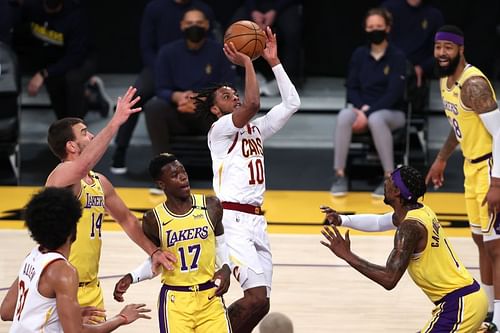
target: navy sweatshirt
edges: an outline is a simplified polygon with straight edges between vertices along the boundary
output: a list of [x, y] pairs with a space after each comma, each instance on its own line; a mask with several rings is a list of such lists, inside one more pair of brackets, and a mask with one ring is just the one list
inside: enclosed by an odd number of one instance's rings
[[407, 62], [404, 53], [396, 47], [389, 45], [385, 53], [379, 60], [375, 60], [370, 53], [370, 47], [366, 45], [357, 48], [354, 52], [350, 61], [346, 85], [347, 89], [347, 101], [352, 104], [357, 108], [361, 108], [365, 103], [371, 107], [367, 113], [368, 114], [381, 109], [402, 109], [405, 85], [405, 78]]

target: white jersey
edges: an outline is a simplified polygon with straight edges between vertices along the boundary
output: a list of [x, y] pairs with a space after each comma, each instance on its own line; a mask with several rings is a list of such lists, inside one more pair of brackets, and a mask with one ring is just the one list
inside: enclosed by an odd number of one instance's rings
[[271, 109], [267, 114], [252, 121], [242, 128], [238, 128], [234, 125], [231, 114], [220, 117], [212, 126], [208, 134], [208, 146], [211, 152], [213, 172], [213, 189], [221, 201], [262, 206], [265, 189], [265, 171], [263, 149], [264, 141], [282, 128], [293, 113], [297, 111], [300, 105], [300, 100], [297, 92], [280, 63], [272, 68], [276, 78], [280, 92], [282, 102]]
[[18, 277], [18, 299], [16, 303], [14, 318], [13, 323], [10, 329], [9, 333], [56, 333], [63, 332], [60, 323], [56, 307], [56, 299], [43, 296], [38, 292], [38, 284], [42, 273], [47, 266], [54, 261], [62, 259], [67, 260], [61, 254], [54, 252], [42, 253], [35, 247], [25, 259], [20, 269]]

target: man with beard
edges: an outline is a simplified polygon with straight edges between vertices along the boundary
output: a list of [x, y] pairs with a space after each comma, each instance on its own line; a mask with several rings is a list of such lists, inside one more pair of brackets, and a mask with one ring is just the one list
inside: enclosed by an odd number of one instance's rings
[[[326, 226], [322, 232], [326, 240], [321, 243], [359, 272], [388, 290], [394, 289], [406, 270], [412, 279], [435, 305], [431, 318], [419, 332], [477, 332], [487, 312], [487, 297], [453, 250], [434, 212], [418, 200], [426, 193], [426, 185], [423, 177], [415, 168], [404, 166], [395, 170], [385, 181], [384, 202], [393, 208], [394, 212], [382, 215], [373, 214], [351, 215], [339, 215], [331, 207], [320, 206], [331, 226]], [[343, 238], [336, 226], [341, 226], [367, 231], [378, 231], [396, 229], [394, 240], [394, 247], [389, 256], [385, 266], [373, 264], [354, 254], [350, 248], [349, 230]]]
[[489, 81], [479, 69], [467, 63], [464, 57], [464, 42], [463, 33], [458, 27], [447, 25], [440, 28], [435, 36], [434, 56], [437, 62], [437, 71], [440, 77], [440, 90], [446, 115], [452, 128], [449, 135], [427, 174], [426, 183], [432, 182], [436, 188], [442, 187], [444, 180], [444, 171], [448, 159], [459, 143], [464, 157], [465, 193], [466, 208], [473, 239], [479, 250], [480, 272], [482, 284], [489, 297], [489, 312], [493, 311], [493, 322], [498, 328], [500, 324], [500, 221], [497, 217], [497, 212], [500, 212], [500, 133], [500, 115], [494, 91]]

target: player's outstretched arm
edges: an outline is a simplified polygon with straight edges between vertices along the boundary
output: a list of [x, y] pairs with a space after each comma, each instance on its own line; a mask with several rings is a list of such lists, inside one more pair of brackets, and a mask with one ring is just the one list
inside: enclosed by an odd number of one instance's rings
[[370, 232], [377, 232], [397, 229], [393, 222], [393, 214], [392, 212], [384, 214], [367, 214], [345, 215], [338, 214], [335, 210], [327, 206], [320, 206], [321, 212], [325, 213], [325, 217], [329, 224], [337, 226], [341, 226], [361, 231]]
[[357, 256], [351, 251], [350, 246], [349, 229], [346, 233], [344, 238], [339, 231], [336, 226], [325, 226], [322, 233], [326, 240], [320, 242], [326, 247], [330, 249], [335, 255], [344, 260], [355, 269], [373, 281], [379, 284], [388, 290], [393, 289], [397, 284], [408, 267], [411, 256], [419, 244], [419, 242], [426, 234], [425, 230], [422, 225], [415, 221], [404, 221], [396, 233], [394, 241], [394, 247], [387, 260], [386, 266], [382, 266], [371, 263]]
[[140, 247], [153, 259], [153, 265], [161, 264], [163, 266], [168, 270], [173, 270], [173, 264], [176, 260], [175, 254], [165, 251], [157, 251], [158, 245], [154, 242], [144, 233], [138, 220], [132, 213], [118, 195], [116, 191], [108, 179], [102, 175], [98, 175], [105, 194], [105, 205], [110, 214], [120, 225], [127, 234], [131, 240], [135, 242]]
[[76, 160], [60, 163], [49, 176], [46, 182], [46, 186], [66, 187], [79, 183], [98, 162], [104, 154], [109, 144], [121, 125], [128, 119], [131, 114], [138, 112], [142, 109], [134, 107], [140, 99], [140, 97], [134, 97], [136, 92], [135, 88], [129, 87], [124, 96], [118, 98], [116, 111], [111, 119], [108, 123], [91, 141]]

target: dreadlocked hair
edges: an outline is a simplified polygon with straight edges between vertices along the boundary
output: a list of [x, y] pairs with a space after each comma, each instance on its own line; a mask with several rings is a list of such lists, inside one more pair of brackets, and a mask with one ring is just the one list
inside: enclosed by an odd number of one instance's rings
[[421, 197], [426, 193], [426, 186], [424, 178], [419, 171], [412, 167], [408, 166], [403, 166], [399, 168], [401, 177], [402, 180], [412, 195], [412, 199], [407, 202], [415, 203]]
[[224, 84], [221, 83], [201, 90], [196, 92], [194, 99], [196, 108], [196, 112], [198, 112], [201, 114], [208, 114], [212, 115], [211, 108], [215, 102], [216, 91], [222, 87], [227, 86], [233, 88], [236, 92], [236, 89], [229, 84], [224, 83]]

